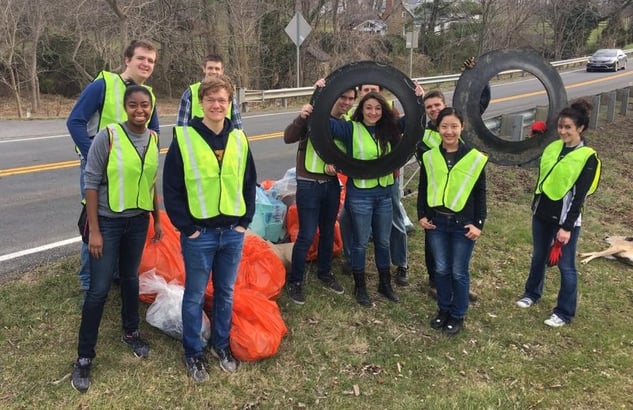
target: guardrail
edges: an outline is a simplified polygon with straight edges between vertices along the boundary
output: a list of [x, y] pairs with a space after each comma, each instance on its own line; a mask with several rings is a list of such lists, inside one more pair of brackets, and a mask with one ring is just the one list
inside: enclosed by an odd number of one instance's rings
[[[238, 100], [243, 112], [248, 112], [248, 103], [263, 102], [274, 100], [282, 100], [282, 105], [285, 109], [288, 103], [287, 99], [300, 97], [305, 98], [311, 96], [314, 91], [314, 86], [309, 87], [289, 88], [266, 90], [254, 90], [242, 88], [238, 88]], [[461, 74], [446, 75], [412, 78], [422, 85], [434, 85], [438, 88], [441, 84], [448, 83], [456, 84]], [[557, 69], [562, 69], [576, 66], [587, 62], [589, 56], [551, 62], [550, 64]], [[513, 75], [525, 75], [526, 71], [518, 70], [508, 70], [498, 74], [496, 78], [512, 78]], [[633, 53], [633, 49], [624, 50], [627, 55]]]

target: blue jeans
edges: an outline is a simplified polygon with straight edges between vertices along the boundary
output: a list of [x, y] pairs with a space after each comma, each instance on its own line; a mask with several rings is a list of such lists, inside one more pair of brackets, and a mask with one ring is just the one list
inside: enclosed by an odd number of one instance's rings
[[[535, 302], [542, 298], [547, 259], [551, 245], [560, 227], [556, 224], [548, 223], [533, 216], [532, 220], [533, 252], [530, 270], [525, 286], [524, 296], [530, 298]], [[562, 254], [558, 266], [561, 276], [561, 283], [556, 306], [553, 312], [566, 322], [570, 322], [575, 315], [577, 300], [577, 271], [575, 263], [577, 241], [580, 234], [580, 227], [575, 227], [571, 232], [570, 240], [562, 249]]]
[[138, 330], [139, 324], [138, 306], [139, 302], [139, 284], [138, 271], [145, 243], [148, 228], [149, 218], [148, 212], [134, 217], [110, 218], [99, 216], [99, 226], [103, 241], [103, 253], [101, 258], [97, 259], [90, 254], [90, 283], [82, 310], [82, 316], [79, 332], [78, 357], [94, 358], [99, 328], [108, 293], [110, 289], [114, 273], [118, 270], [120, 279], [121, 305], [121, 314], [123, 331], [128, 334]]
[[437, 292], [438, 309], [449, 312], [452, 317], [459, 319], [463, 318], [467, 312], [469, 301], [469, 265], [475, 242], [465, 237], [467, 230], [463, 225], [456, 223], [455, 216], [436, 214], [431, 221], [436, 225], [436, 229], [427, 230], [426, 238], [430, 245], [435, 262], [435, 281]]
[[[88, 245], [82, 242], [80, 254], [80, 266], [78, 274], [79, 279], [80, 283], [80, 289], [85, 291], [89, 289], [90, 283], [90, 255]], [[86, 164], [86, 159], [81, 157], [80, 162], [80, 175], [79, 179], [80, 187], [81, 200], [83, 201], [85, 197], [84, 179], [84, 175]]]
[[201, 235], [192, 240], [181, 234], [181, 244], [186, 274], [182, 308], [183, 332], [183, 341], [184, 353], [186, 357], [193, 357], [202, 354], [203, 349], [200, 337], [205, 292], [211, 275], [213, 286], [211, 345], [217, 349], [224, 349], [229, 347], [229, 340], [233, 303], [233, 292], [243, 248], [244, 234], [236, 231], [231, 226], [222, 228], [199, 228]]
[[395, 182], [392, 186], [392, 191], [391, 196], [393, 213], [390, 240], [390, 247], [391, 261], [393, 265], [401, 267], [407, 267], [407, 232], [405, 222], [405, 216], [402, 211], [400, 203], [400, 191], [398, 179], [396, 177]]
[[353, 236], [351, 251], [351, 263], [353, 271], [363, 271], [365, 267], [366, 252], [370, 234], [373, 230], [373, 238], [376, 266], [379, 272], [390, 270], [390, 252], [389, 247], [392, 219], [391, 187], [377, 187], [346, 196], [345, 207], [351, 221]]
[[318, 276], [322, 277], [331, 274], [331, 264], [333, 252], [334, 228], [338, 211], [340, 196], [340, 186], [337, 179], [323, 183], [298, 179], [296, 201], [299, 220], [299, 232], [292, 253], [292, 266], [288, 282], [302, 282], [304, 278], [306, 256], [315, 236], [317, 225], [319, 229], [318, 261]]

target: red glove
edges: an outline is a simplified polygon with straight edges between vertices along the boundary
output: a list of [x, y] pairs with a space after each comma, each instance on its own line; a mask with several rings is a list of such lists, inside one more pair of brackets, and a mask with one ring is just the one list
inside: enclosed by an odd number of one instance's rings
[[554, 240], [554, 241], [550, 249], [547, 265], [551, 267], [557, 265], [560, 258], [562, 254], [562, 246], [563, 244], [557, 240]]

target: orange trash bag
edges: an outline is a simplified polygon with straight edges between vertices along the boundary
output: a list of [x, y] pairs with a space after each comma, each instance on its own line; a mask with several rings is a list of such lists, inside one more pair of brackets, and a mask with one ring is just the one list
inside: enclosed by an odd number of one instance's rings
[[255, 361], [270, 357], [276, 354], [283, 338], [287, 332], [287, 328], [283, 320], [277, 303], [268, 299], [257, 291], [236, 287], [234, 297], [232, 319], [232, 325], [230, 333], [230, 347], [233, 354], [239, 361]]
[[[164, 210], [160, 210], [161, 223], [163, 230], [163, 236], [159, 242], [152, 242], [154, 231], [153, 217], [150, 212], [150, 217], [149, 226], [144, 249], [139, 269], [140, 274], [155, 269], [157, 275], [162, 276], [167, 283], [174, 281], [184, 286], [184, 262], [182, 257], [180, 241], [180, 234], [172, 224]], [[149, 304], [153, 303], [157, 294], [144, 294], [140, 296], [140, 300]]]
[[238, 272], [235, 288], [246, 288], [258, 291], [270, 299], [276, 299], [284, 286], [286, 277], [286, 273], [284, 265], [272, 248], [270, 243], [257, 235], [247, 233], [244, 240], [243, 253]]
[[[282, 262], [267, 241], [256, 235], [247, 231], [244, 241], [242, 255], [234, 288], [236, 294], [238, 289], [249, 289], [259, 292], [269, 299], [276, 299], [279, 295], [285, 283], [286, 270]], [[212, 305], [213, 289], [212, 278], [211, 275], [205, 291], [205, 300], [204, 307], [206, 311], [211, 311]]]

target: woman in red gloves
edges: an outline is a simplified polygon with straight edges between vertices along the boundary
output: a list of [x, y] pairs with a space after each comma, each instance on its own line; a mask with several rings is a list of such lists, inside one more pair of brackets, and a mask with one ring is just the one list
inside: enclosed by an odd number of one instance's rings
[[601, 163], [594, 149], [587, 146], [582, 135], [589, 125], [589, 115], [592, 107], [586, 100], [578, 100], [560, 112], [558, 116], [557, 129], [560, 139], [546, 146], [540, 161], [539, 172], [532, 208], [533, 253], [529, 275], [526, 282], [524, 296], [515, 303], [522, 308], [529, 308], [542, 297], [546, 265], [551, 257], [559, 256], [557, 263], [561, 274], [561, 283], [556, 306], [551, 315], [544, 323], [551, 327], [559, 327], [569, 323], [575, 315], [577, 299], [577, 270], [575, 265], [576, 245], [580, 233], [581, 213], [586, 196], [591, 194], [596, 190], [600, 175]]

